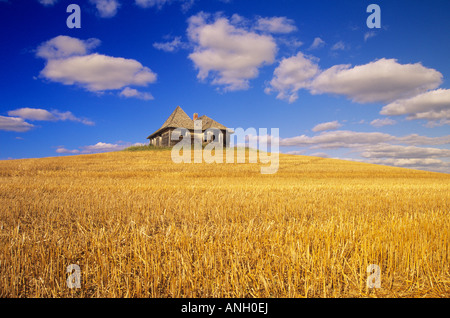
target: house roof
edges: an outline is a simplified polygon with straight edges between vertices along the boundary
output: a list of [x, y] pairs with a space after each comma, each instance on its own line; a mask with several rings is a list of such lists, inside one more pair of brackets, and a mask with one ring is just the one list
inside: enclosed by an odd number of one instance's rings
[[193, 129], [194, 128], [194, 124], [192, 119], [188, 116], [180, 106], [177, 106], [176, 108], [168, 118], [163, 124], [160, 129], [168, 127], [172, 127], [176, 128], [181, 127], [189, 129]]
[[211, 128], [217, 128], [222, 130], [226, 130], [228, 128], [223, 125], [219, 123], [205, 115], [202, 116], [197, 119], [202, 121], [202, 130], [205, 130]]
[[[194, 122], [184, 111], [180, 106], [177, 106], [170, 116], [168, 118], [159, 129], [146, 138], [149, 139], [158, 134], [164, 130], [168, 128], [185, 128], [190, 130], [194, 130]], [[209, 128], [217, 128], [223, 130], [227, 130], [227, 127], [204, 115], [197, 119], [202, 121], [202, 130], [205, 130]]]

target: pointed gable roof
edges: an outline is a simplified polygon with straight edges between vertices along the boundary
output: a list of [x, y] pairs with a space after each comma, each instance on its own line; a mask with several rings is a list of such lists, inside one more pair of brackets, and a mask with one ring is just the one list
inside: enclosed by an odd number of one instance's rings
[[176, 128], [181, 127], [189, 129], [193, 129], [194, 127], [193, 121], [184, 111], [180, 106], [177, 106], [176, 108], [169, 117], [164, 123], [161, 127], [160, 130], [166, 128]]
[[202, 121], [202, 130], [205, 130], [211, 128], [216, 128], [218, 129], [225, 130], [228, 128], [223, 125], [205, 115], [202, 116], [198, 118], [198, 119]]
[[146, 138], [149, 139], [163, 130], [167, 128], [178, 128], [180, 127], [193, 130], [194, 129], [194, 125], [193, 121], [184, 111], [180, 106], [177, 106], [170, 116], [168, 118], [159, 129], [149, 136]]
[[[151, 139], [151, 138], [164, 130], [168, 128], [185, 128], [190, 130], [194, 130], [194, 122], [184, 111], [180, 106], [177, 106], [170, 116], [167, 119], [159, 129], [149, 136], [148, 135], [147, 139]], [[209, 128], [216, 128], [222, 130], [227, 130], [227, 127], [204, 115], [197, 119], [202, 121], [202, 129], [203, 131]]]

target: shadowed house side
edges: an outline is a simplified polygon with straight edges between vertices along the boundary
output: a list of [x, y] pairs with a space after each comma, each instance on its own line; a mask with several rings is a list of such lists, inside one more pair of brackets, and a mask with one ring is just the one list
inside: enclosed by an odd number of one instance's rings
[[186, 128], [190, 133], [192, 138], [191, 142], [193, 145], [194, 139], [194, 120], [201, 121], [202, 125], [202, 136], [198, 136], [198, 140], [202, 140], [202, 144], [208, 143], [214, 140], [214, 136], [209, 132], [208, 137], [206, 130], [211, 128], [220, 130], [221, 134], [219, 136], [219, 142], [222, 142], [224, 147], [229, 146], [230, 135], [232, 131], [223, 125], [205, 115], [199, 117], [195, 112], [193, 119], [192, 119], [184, 112], [180, 106], [177, 107], [159, 129], [146, 138], [150, 140], [151, 145], [159, 147], [172, 147], [180, 140], [171, 140], [172, 134], [173, 131], [178, 128]]

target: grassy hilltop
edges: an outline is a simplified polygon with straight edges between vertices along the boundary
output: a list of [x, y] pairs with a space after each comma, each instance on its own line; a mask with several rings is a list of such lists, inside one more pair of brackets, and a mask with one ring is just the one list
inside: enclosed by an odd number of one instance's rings
[[[170, 151], [133, 151], [51, 158], [0, 161], [0, 297], [373, 297], [450, 297], [449, 246], [450, 175], [339, 160], [302, 156], [280, 155], [280, 167], [275, 175], [262, 175], [259, 164], [176, 164], [171, 161]], [[71, 289], [66, 286], [66, 267], [77, 263], [81, 270], [81, 288]], [[379, 265], [381, 272], [381, 288], [367, 289], [367, 266], [371, 264]]]

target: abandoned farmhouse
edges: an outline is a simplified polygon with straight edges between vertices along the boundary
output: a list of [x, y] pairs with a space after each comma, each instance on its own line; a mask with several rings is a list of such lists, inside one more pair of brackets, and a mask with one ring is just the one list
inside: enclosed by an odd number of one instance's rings
[[[146, 138], [150, 140], [150, 145], [161, 147], [171, 147], [178, 143], [183, 137], [173, 138], [172, 135], [173, 131], [178, 128], [184, 128], [190, 133], [191, 139], [191, 145], [201, 140], [203, 144], [210, 143], [216, 138], [218, 138], [217, 142], [221, 142], [225, 148], [228, 146], [230, 136], [233, 132], [228, 128], [205, 115], [198, 117], [198, 113], [194, 113], [192, 120], [179, 105], [176, 108], [159, 129]], [[195, 123], [199, 124], [201, 120], [201, 136], [199, 136], [197, 129], [194, 134]], [[220, 131], [220, 134], [214, 134], [212, 130]]]

